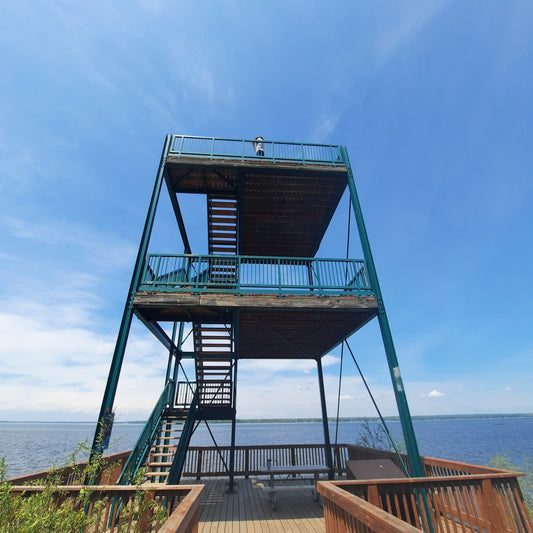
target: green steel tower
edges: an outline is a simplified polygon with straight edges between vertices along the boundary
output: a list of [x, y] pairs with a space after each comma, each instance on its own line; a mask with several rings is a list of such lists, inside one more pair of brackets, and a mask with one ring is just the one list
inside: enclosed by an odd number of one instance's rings
[[[229, 139], [167, 135], [163, 149], [98, 419], [105, 423], [113, 405], [133, 315], [160, 341], [169, 358], [162, 392], [121, 475], [120, 483], [128, 483], [141, 466], [147, 466], [146, 477], [156, 482], [179, 483], [193, 429], [199, 421], [231, 420], [231, 446], [227, 468], [230, 486], [233, 490], [237, 378], [238, 362], [244, 359], [311, 359], [316, 361], [323, 420], [325, 460], [333, 477], [333, 464], [328, 427], [321, 358], [374, 318], [378, 319], [401, 421], [412, 476], [421, 477], [423, 473], [399, 367], [346, 148], [342, 146]], [[346, 188], [349, 192], [364, 257], [355, 259], [317, 257], [319, 247]], [[181, 254], [149, 253], [149, 244], [162, 187], [166, 185], [183, 250]], [[194, 243], [190, 243], [179, 202], [187, 194], [204, 195], [207, 206], [207, 253], [195, 254]], [[180, 371], [182, 359], [194, 359], [195, 380], [184, 379]], [[95, 433], [93, 454], [102, 450], [101, 421]], [[186, 349], [185, 338], [192, 335], [193, 349]]]

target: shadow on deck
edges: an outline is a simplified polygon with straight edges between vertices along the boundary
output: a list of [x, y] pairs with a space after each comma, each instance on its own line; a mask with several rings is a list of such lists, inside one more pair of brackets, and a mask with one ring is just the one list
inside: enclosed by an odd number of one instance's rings
[[258, 484], [258, 479], [238, 479], [235, 493], [227, 494], [227, 479], [221, 479], [201, 480], [205, 487], [205, 491], [203, 500], [200, 506], [199, 527], [199, 533], [216, 532], [325, 532], [324, 517], [321, 503], [316, 503], [307, 490], [285, 492], [279, 496], [276, 510], [271, 507], [267, 494]]

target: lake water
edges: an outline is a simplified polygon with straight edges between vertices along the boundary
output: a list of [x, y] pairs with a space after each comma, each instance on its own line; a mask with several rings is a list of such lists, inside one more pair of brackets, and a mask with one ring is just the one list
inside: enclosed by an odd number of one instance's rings
[[[492, 456], [506, 453], [514, 464], [523, 464], [524, 456], [533, 456], [533, 416], [513, 417], [435, 419], [413, 420], [421, 455], [454, 460], [483, 465], [489, 465]], [[52, 464], [63, 465], [78, 443], [86, 441], [91, 443], [94, 432], [94, 423], [26, 423], [0, 422], [0, 456], [6, 459], [8, 477], [48, 469]], [[237, 445], [322, 443], [323, 439], [322, 424], [311, 422], [293, 423], [245, 423], [237, 425], [236, 440]], [[134, 445], [143, 427], [143, 423], [116, 423], [113, 430], [113, 443], [107, 453], [113, 453], [129, 449]], [[361, 422], [339, 422], [338, 443], [357, 443], [361, 429]], [[230, 443], [230, 423], [210, 424], [211, 429], [218, 444], [225, 445]], [[212, 445], [212, 440], [203, 423], [193, 436], [191, 445], [204, 446]], [[400, 423], [396, 421], [386, 422], [395, 440], [402, 440]], [[335, 423], [330, 425], [331, 441], [335, 442]]]

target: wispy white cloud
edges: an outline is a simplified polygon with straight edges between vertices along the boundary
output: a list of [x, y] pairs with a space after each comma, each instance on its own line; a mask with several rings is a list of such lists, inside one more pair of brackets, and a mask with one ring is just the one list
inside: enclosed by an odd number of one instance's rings
[[351, 400], [355, 400], [355, 396], [354, 396], [350, 394], [344, 394], [340, 396], [340, 400], [343, 401]]
[[326, 142], [334, 132], [340, 119], [342, 118], [342, 111], [339, 109], [332, 106], [327, 106], [319, 113], [314, 125], [310, 134], [310, 139], [315, 142], [322, 143]]
[[[56, 219], [53, 223], [5, 216], [0, 219], [8, 234], [17, 239], [37, 242], [49, 246], [59, 247], [63, 250], [69, 249], [71, 253], [73, 248], [82, 253], [85, 266], [87, 262], [109, 269], [123, 267], [133, 264], [136, 248], [133, 243], [125, 242], [114, 234], [104, 234], [98, 231], [70, 220], [62, 220]], [[69, 259], [63, 253], [62, 259]]]
[[[42, 313], [42, 307], [36, 310], [35, 306], [24, 309], [24, 313], [10, 312], [0, 312], [0, 328], [3, 332], [3, 342], [0, 360], [3, 385], [0, 390], [0, 411], [4, 417], [11, 410], [11, 417], [24, 416], [25, 412], [32, 412], [46, 418], [46, 413], [61, 413], [68, 418], [71, 413], [79, 413], [82, 419], [93, 419], [99, 408], [115, 343], [115, 334], [102, 334], [90, 323], [82, 324], [81, 316], [91, 316], [94, 310], [85, 308], [85, 300], [81, 299], [70, 311], [74, 316], [71, 321], [63, 324], [58, 322], [54, 306], [49, 306], [47, 315]], [[134, 413], [148, 414], [163, 386], [162, 374], [166, 361], [166, 353], [151, 336], [141, 330], [133, 333], [129, 341], [116, 401], [117, 409], [124, 416]]]
[[376, 35], [376, 56], [378, 64], [380, 67], [394, 56], [402, 46], [409, 44], [419, 33], [446, 5], [444, 1], [437, 1], [433, 0], [428, 2], [412, 2], [408, 8], [404, 5], [398, 5], [399, 11], [396, 16], [390, 18], [390, 24]]
[[[239, 364], [239, 373], [255, 375], [260, 374], [264, 376], [270, 376], [276, 374], [288, 372], [294, 372], [306, 374], [311, 374], [316, 370], [317, 364], [315, 360], [311, 359], [242, 359]], [[337, 364], [339, 360], [336, 356], [331, 355], [327, 355], [322, 358], [322, 366], [326, 367]]]
[[436, 390], [433, 390], [427, 394], [427, 397], [430, 398], [438, 398], [446, 395]]

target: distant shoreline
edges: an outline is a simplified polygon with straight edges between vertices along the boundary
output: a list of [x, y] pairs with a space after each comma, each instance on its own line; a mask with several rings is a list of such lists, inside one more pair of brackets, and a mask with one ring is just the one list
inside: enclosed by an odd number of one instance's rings
[[[412, 420], [452, 420], [506, 418], [533, 417], [533, 413], [521, 413], [499, 414], [491, 413], [493, 414], [463, 414], [441, 415], [418, 415], [412, 416]], [[322, 422], [322, 418], [258, 418], [254, 419], [237, 419], [237, 424], [256, 424], [263, 423], [267, 424], [278, 423], [313, 423]], [[95, 421], [24, 421], [0, 420], [0, 423], [18, 423], [23, 424], [27, 423], [36, 424], [89, 424], [93, 425]], [[378, 417], [340, 417], [338, 422], [361, 422], [365, 421], [376, 422], [380, 420]], [[115, 421], [115, 424], [144, 424], [146, 420], [132, 420], [130, 421]], [[384, 416], [385, 421], [400, 421], [398, 416]], [[328, 417], [329, 422], [336, 422], [336, 417]], [[211, 423], [229, 423], [229, 421], [211, 421]]]

